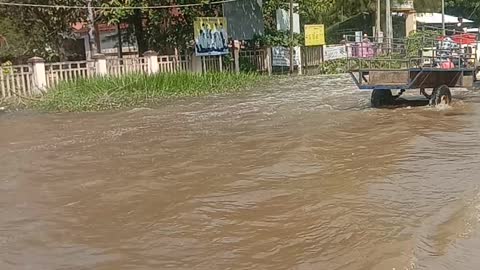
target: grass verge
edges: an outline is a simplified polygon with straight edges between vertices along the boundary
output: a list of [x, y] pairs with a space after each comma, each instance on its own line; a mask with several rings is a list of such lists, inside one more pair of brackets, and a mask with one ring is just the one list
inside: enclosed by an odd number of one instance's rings
[[159, 74], [151, 76], [142, 74], [134, 74], [118, 77], [107, 77], [83, 79], [72, 82], [63, 82], [51, 89], [41, 99], [31, 102], [32, 107], [45, 111], [68, 112], [114, 110], [120, 108], [151, 105], [167, 98], [178, 97], [189, 97], [238, 91], [252, 86], [266, 78], [254, 73], [243, 73], [239, 74], [225, 73], [210, 73], [206, 74], [184, 73], [177, 73], [173, 74]]

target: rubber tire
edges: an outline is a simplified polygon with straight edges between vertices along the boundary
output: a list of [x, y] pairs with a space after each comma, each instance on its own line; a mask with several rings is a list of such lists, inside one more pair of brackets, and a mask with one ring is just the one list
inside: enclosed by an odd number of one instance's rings
[[432, 94], [432, 97], [430, 101], [430, 105], [435, 106], [436, 106], [442, 103], [442, 102], [445, 98], [447, 105], [450, 105], [452, 98], [451, 92], [448, 86], [444, 85], [441, 86], [436, 88], [435, 88]]
[[391, 90], [387, 89], [376, 89], [372, 91], [371, 98], [371, 106], [374, 108], [379, 108], [385, 106], [392, 105], [394, 101], [394, 98]]

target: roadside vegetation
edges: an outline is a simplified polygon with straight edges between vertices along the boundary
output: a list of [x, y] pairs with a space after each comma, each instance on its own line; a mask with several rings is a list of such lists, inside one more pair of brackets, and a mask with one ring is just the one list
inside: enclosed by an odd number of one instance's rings
[[175, 73], [173, 74], [160, 74], [154, 75], [134, 74], [118, 77], [104, 77], [83, 79], [72, 82], [63, 82], [48, 91], [45, 95], [38, 99], [30, 100], [28, 105], [38, 110], [53, 112], [71, 112], [111, 110], [129, 107], [153, 105], [165, 99], [179, 97], [190, 97], [239, 91], [248, 88], [266, 79], [255, 73], [209, 73], [205, 74], [185, 73]]

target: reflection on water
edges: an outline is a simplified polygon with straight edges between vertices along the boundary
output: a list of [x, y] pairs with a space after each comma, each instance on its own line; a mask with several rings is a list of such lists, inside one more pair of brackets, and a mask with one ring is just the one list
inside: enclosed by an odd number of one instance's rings
[[369, 93], [356, 90], [346, 77], [337, 76], [284, 79], [273, 88], [241, 94], [171, 102], [154, 109], [136, 109], [124, 112], [44, 115], [28, 113], [1, 115], [0, 120], [0, 165], [0, 269], [435, 269], [475, 269], [479, 262], [480, 241], [478, 223], [480, 201], [479, 178], [480, 146], [477, 142], [480, 130], [480, 115], [476, 93], [457, 92], [454, 106], [440, 110], [426, 107], [375, 110], [369, 108]]

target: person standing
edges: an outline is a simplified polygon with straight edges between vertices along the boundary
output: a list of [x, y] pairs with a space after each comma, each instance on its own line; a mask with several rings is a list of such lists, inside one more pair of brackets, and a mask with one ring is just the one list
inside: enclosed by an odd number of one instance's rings
[[455, 26], [454, 30], [454, 34], [457, 34], [466, 33], [466, 28], [464, 27], [463, 18], [464, 17], [458, 17], [458, 21], [456, 25]]

